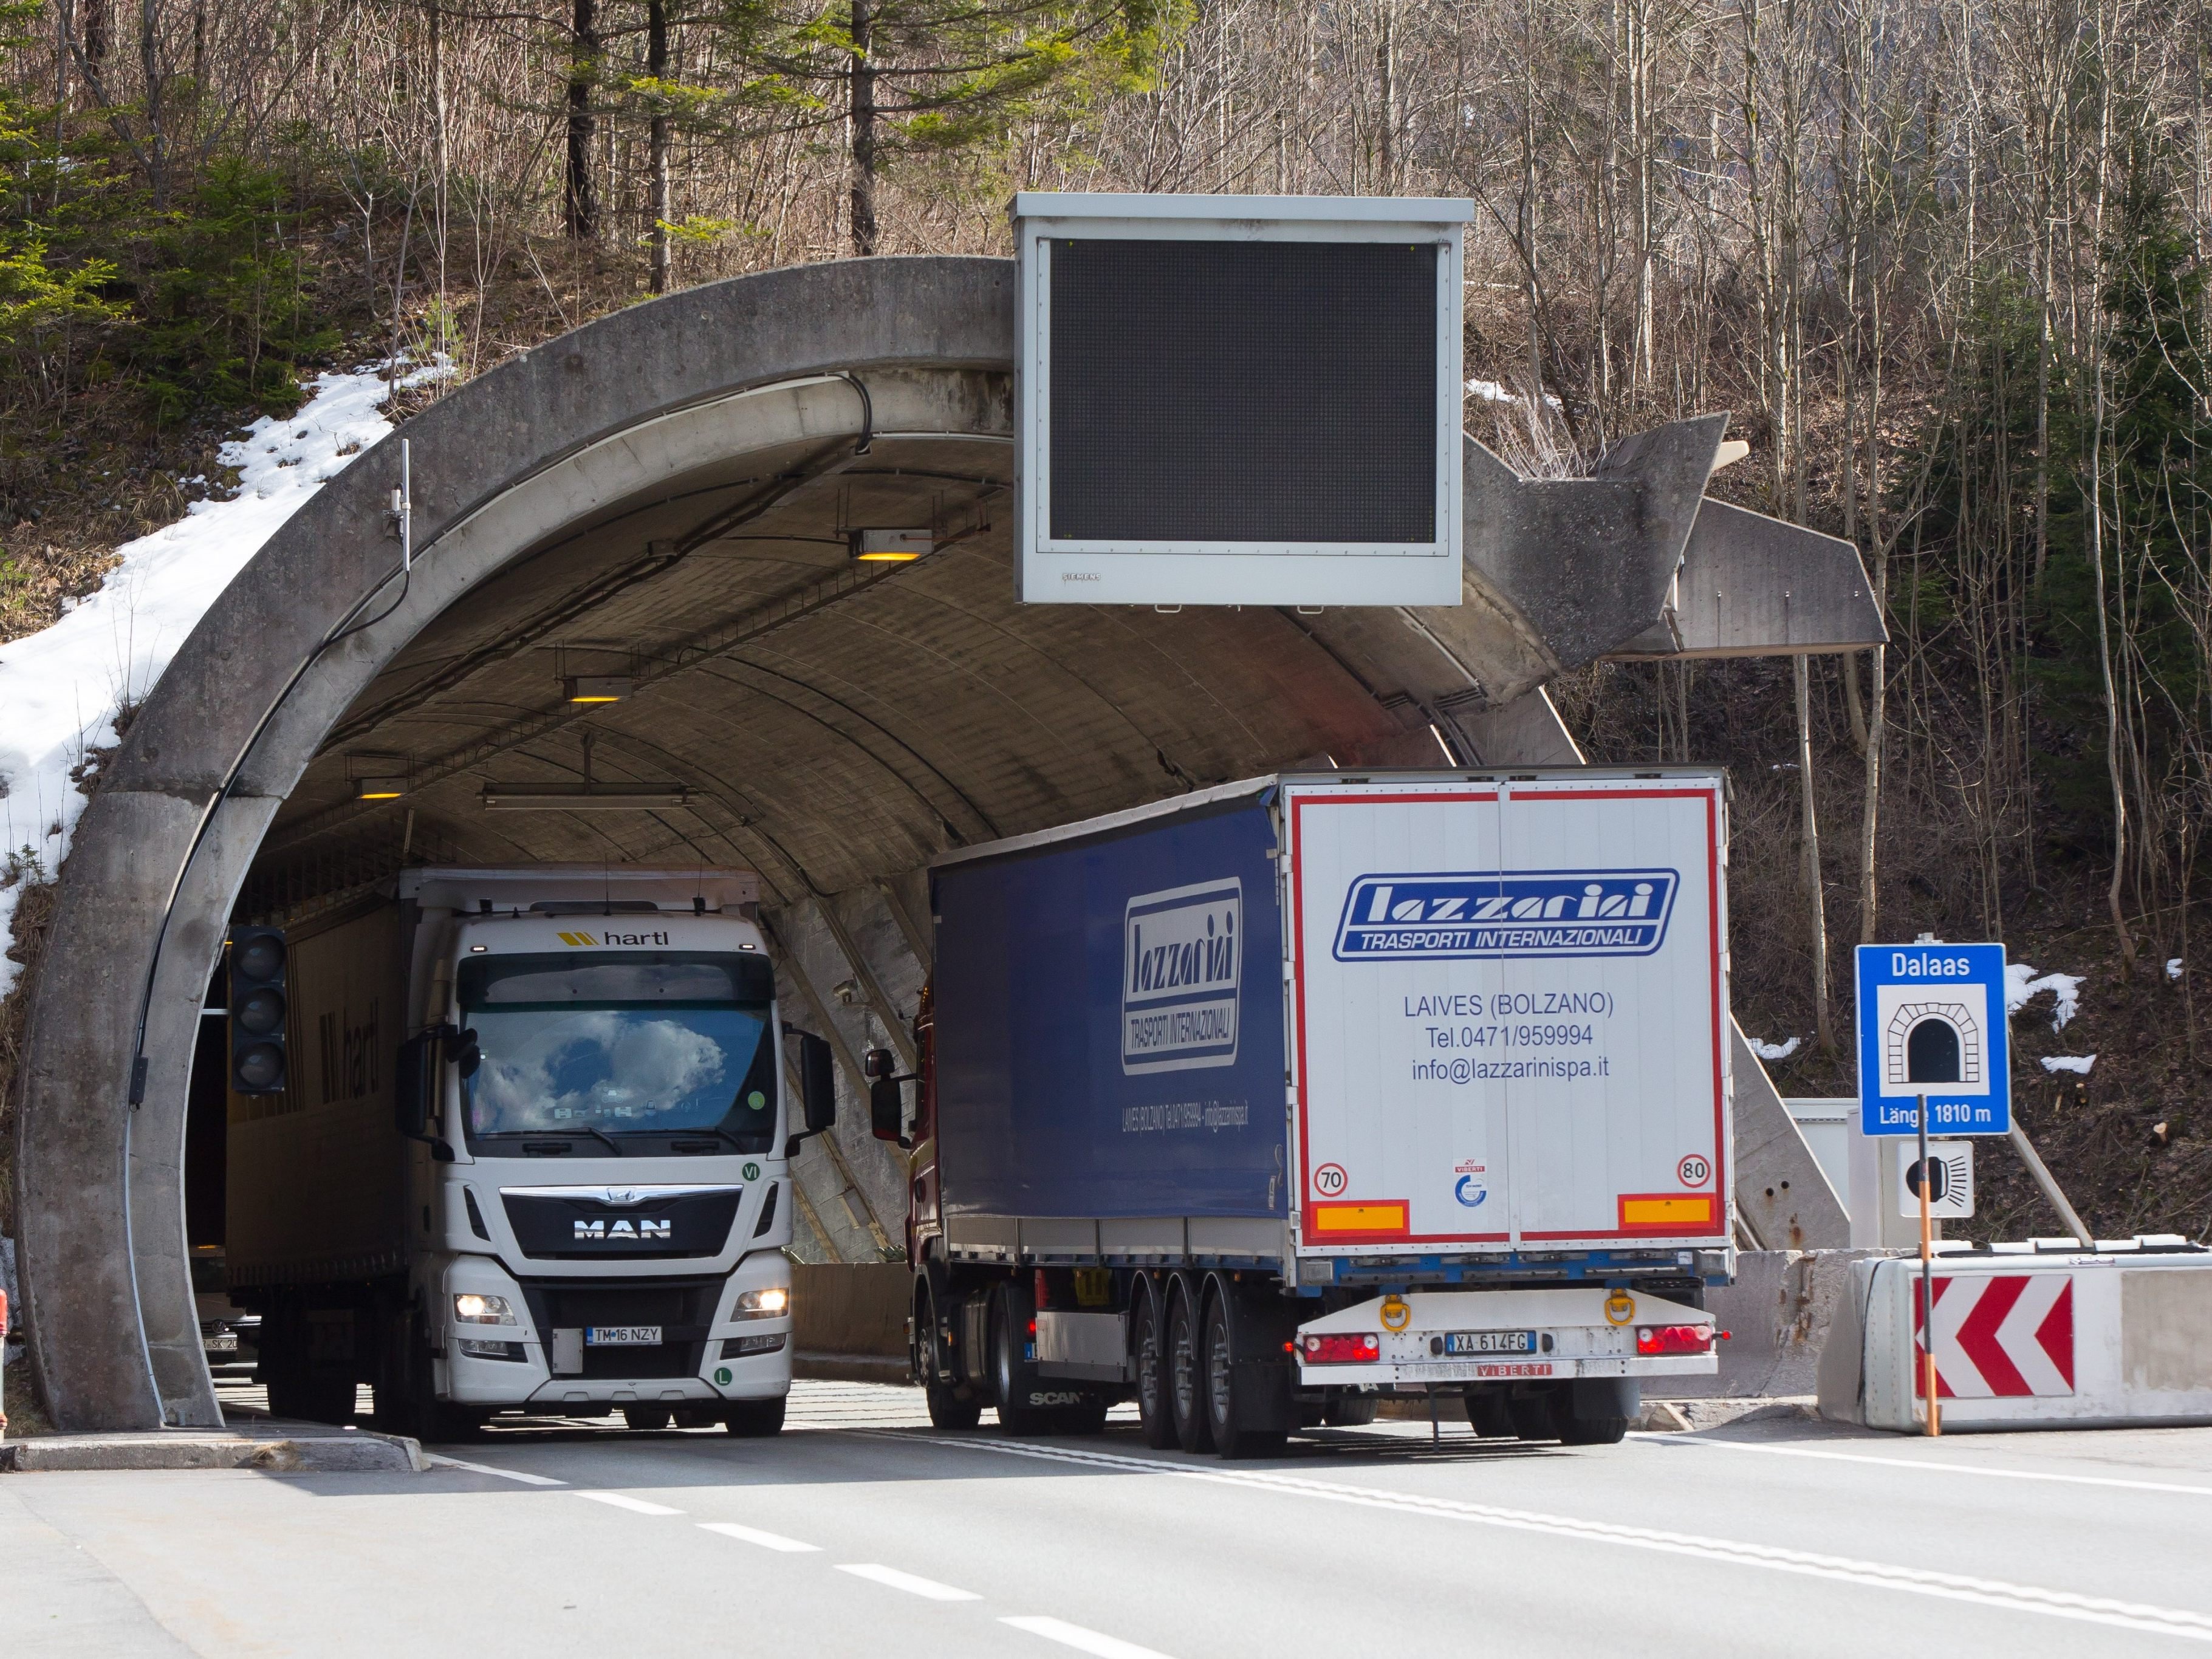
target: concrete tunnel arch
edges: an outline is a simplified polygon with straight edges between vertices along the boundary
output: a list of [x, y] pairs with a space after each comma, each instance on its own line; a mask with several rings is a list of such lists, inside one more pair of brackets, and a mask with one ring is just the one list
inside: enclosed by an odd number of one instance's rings
[[[16, 1207], [34, 1368], [58, 1424], [88, 1430], [219, 1422], [189, 1285], [182, 1165], [202, 995], [229, 924], [356, 890], [410, 861], [740, 864], [757, 871], [790, 988], [818, 1013], [848, 1075], [871, 1014], [896, 1046], [928, 955], [921, 867], [944, 848], [1031, 831], [1287, 765], [1574, 765], [1581, 757], [1540, 687], [1592, 659], [1850, 651], [1887, 637], [1851, 544], [1704, 498], [1727, 417], [1683, 420], [1624, 440], [1583, 479], [1527, 479], [1467, 438], [1463, 604], [1445, 609], [1153, 610], [1017, 604], [1012, 571], [1013, 262], [928, 256], [853, 260], [744, 276], [629, 308], [507, 362], [413, 417], [322, 489], [260, 550], [186, 640], [103, 769], [59, 882], [21, 1056]], [[684, 805], [653, 813], [536, 813], [525, 830], [481, 810], [482, 781], [572, 781], [595, 770], [601, 781], [683, 781]], [[861, 566], [848, 557], [847, 530], [927, 526], [939, 550], [915, 565]], [[417, 560], [404, 578], [390, 503], [404, 438], [413, 448]], [[585, 715], [559, 697], [561, 672], [629, 673], [635, 696]], [[1775, 1097], [1762, 1106], [1773, 1153], [1823, 1187]], [[355, 763], [407, 772], [404, 801], [353, 800]]]
[[[1004, 259], [864, 259], [738, 278], [618, 313], [488, 373], [414, 417], [325, 487], [258, 553], [181, 647], [108, 763], [76, 832], [31, 1000], [19, 1124], [18, 1210], [33, 1364], [58, 1424], [83, 1430], [220, 1423], [189, 1285], [182, 1187], [187, 1088], [204, 988], [241, 895], [333, 890], [392, 860], [402, 810], [417, 848], [440, 842], [465, 862], [536, 858], [747, 864], [762, 873], [769, 915], [811, 902], [834, 933], [830, 895], [883, 883], [902, 927], [895, 885], [944, 847], [1026, 831], [1300, 760], [1401, 763], [1578, 758], [1541, 697], [1520, 697], [1563, 662], [1513, 600], [1473, 573], [1459, 611], [1299, 615], [1265, 610], [1152, 613], [1015, 605], [1009, 564], [1013, 265]], [[622, 825], [542, 820], [522, 836], [467, 810], [486, 766], [574, 777], [574, 711], [555, 703], [544, 651], [613, 652], [635, 670], [639, 695], [594, 721], [599, 775], [685, 778], [696, 805]], [[837, 532], [878, 516], [937, 527], [947, 548], [911, 567], [856, 567]], [[1648, 625], [1668, 576], [1624, 565], [1618, 594], [1575, 595], [1576, 613], [1614, 642]], [[383, 810], [347, 799], [347, 754], [404, 750], [414, 789]], [[389, 506], [402, 434], [412, 443], [416, 562], [403, 580]], [[874, 999], [882, 976], [842, 934], [839, 945]]]

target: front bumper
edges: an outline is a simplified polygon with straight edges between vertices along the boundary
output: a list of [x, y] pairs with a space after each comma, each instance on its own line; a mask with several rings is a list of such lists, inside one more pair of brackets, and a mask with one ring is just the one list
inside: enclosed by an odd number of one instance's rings
[[[473, 1407], [568, 1409], [641, 1403], [700, 1404], [782, 1397], [789, 1391], [792, 1372], [793, 1323], [789, 1311], [773, 1318], [734, 1318], [732, 1305], [744, 1291], [790, 1284], [789, 1266], [780, 1252], [763, 1251], [745, 1259], [720, 1285], [704, 1333], [681, 1344], [694, 1351], [678, 1375], [651, 1374], [669, 1369], [666, 1348], [649, 1349], [656, 1363], [639, 1365], [645, 1375], [610, 1374], [617, 1349], [592, 1350], [594, 1376], [570, 1374], [580, 1340], [538, 1328], [525, 1287], [489, 1257], [457, 1257], [443, 1274], [442, 1307], [451, 1309], [453, 1296], [470, 1292], [504, 1297], [517, 1316], [513, 1326], [447, 1323], [440, 1364], [441, 1398]], [[774, 1351], [726, 1356], [724, 1350], [741, 1339], [781, 1339]], [[491, 1358], [462, 1352], [461, 1342], [500, 1344], [520, 1358]], [[626, 1282], [648, 1287], [652, 1280], [602, 1281], [605, 1291], [617, 1294]]]

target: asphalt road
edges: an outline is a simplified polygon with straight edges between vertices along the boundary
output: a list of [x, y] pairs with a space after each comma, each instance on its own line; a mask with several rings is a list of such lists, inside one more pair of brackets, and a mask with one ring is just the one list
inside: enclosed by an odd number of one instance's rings
[[1406, 1655], [2006, 1655], [2008, 1659], [2175, 1652], [2212, 1641], [2212, 1429], [1948, 1437], [1937, 1443], [1775, 1423], [1582, 1449], [1474, 1439], [1463, 1423], [1432, 1448], [1425, 1426], [1391, 1423], [1297, 1443], [1283, 1459], [1237, 1465], [1147, 1451], [1123, 1417], [1098, 1438], [1027, 1441], [930, 1433], [910, 1390], [809, 1383], [783, 1437], [760, 1443], [709, 1431], [645, 1435], [551, 1424], [436, 1451], [453, 1461], [423, 1475], [282, 1476], [245, 1472], [0, 1476], [0, 1650], [10, 1655], [798, 1655], [1012, 1659]]

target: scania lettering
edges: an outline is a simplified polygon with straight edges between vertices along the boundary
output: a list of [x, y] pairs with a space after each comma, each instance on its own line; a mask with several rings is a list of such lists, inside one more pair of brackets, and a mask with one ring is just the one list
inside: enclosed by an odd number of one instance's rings
[[228, 1133], [228, 1263], [234, 1298], [263, 1314], [258, 1368], [276, 1415], [344, 1422], [368, 1384], [379, 1419], [433, 1440], [465, 1437], [496, 1413], [623, 1414], [634, 1428], [721, 1424], [741, 1434], [780, 1429], [792, 1373], [789, 1158], [835, 1116], [828, 1043], [783, 1024], [750, 872], [592, 866], [408, 869], [370, 894], [314, 912], [255, 920], [281, 929], [291, 1041], [319, 1052], [293, 1055], [283, 1087], [230, 1097]]
[[1621, 1437], [1646, 1380], [1717, 1370], [1705, 1289], [1732, 1274], [1723, 779], [1715, 772], [1586, 770], [1498, 776], [1476, 771], [1281, 775], [1198, 792], [1132, 812], [944, 855], [931, 866], [935, 972], [915, 1031], [922, 1063], [910, 1094], [885, 1050], [870, 1054], [873, 1132], [908, 1149], [911, 1363], [939, 1427], [971, 1427], [989, 1407], [1009, 1431], [1091, 1432], [1116, 1401], [1134, 1397], [1150, 1443], [1248, 1456], [1313, 1425], [1369, 1421], [1385, 1395], [1447, 1396], [1486, 1432], [1598, 1443]]

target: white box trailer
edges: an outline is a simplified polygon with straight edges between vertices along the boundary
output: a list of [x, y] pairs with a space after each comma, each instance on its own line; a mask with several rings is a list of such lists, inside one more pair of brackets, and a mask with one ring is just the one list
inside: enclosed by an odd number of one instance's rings
[[932, 868], [938, 951], [919, 1110], [910, 1129], [890, 1079], [878, 1087], [877, 1133], [915, 1144], [915, 1361], [941, 1422], [959, 1424], [991, 1402], [1003, 1419], [1081, 1425], [1133, 1391], [1154, 1436], [1246, 1450], [1306, 1422], [1356, 1415], [1379, 1389], [1464, 1393], [1477, 1422], [1586, 1440], [1618, 1437], [1645, 1377], [1717, 1369], [1702, 1288], [1732, 1273], [1723, 779], [1712, 770], [1285, 774], [1216, 788], [1064, 830], [947, 854]]

